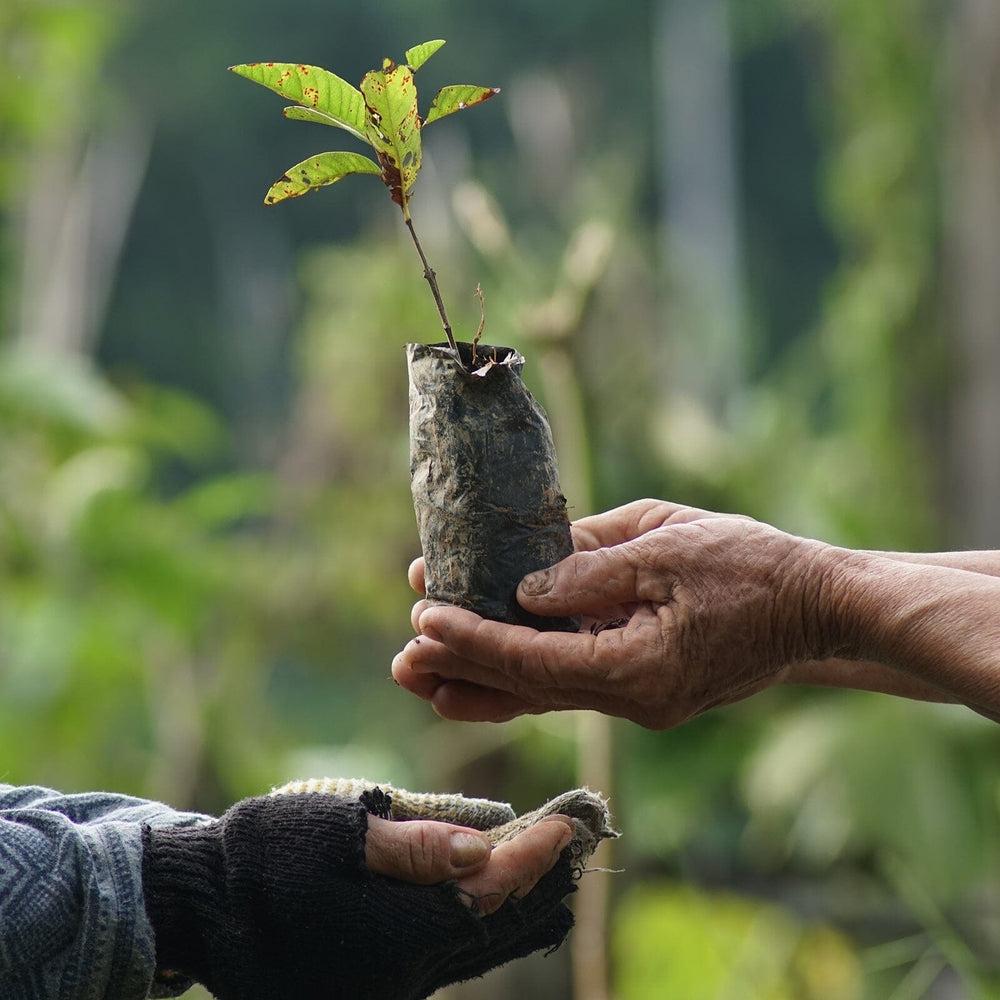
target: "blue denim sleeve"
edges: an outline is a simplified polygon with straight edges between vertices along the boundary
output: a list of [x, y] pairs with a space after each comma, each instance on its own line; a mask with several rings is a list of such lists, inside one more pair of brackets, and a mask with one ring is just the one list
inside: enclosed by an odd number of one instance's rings
[[206, 821], [208, 817], [176, 811], [160, 803], [104, 792], [64, 795], [45, 788], [0, 785], [0, 997], [10, 1000], [141, 1000], [148, 996], [176, 996], [191, 984], [177, 981], [170, 987], [154, 984], [154, 936], [144, 908], [141, 873], [143, 825], [191, 825]]

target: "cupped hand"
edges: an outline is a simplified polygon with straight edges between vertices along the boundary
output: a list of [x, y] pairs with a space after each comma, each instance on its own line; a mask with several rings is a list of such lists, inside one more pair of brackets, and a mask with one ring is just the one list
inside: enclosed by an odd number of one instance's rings
[[[835, 589], [828, 585], [837, 568], [831, 547], [787, 534], [750, 518], [719, 514], [663, 501], [643, 500], [573, 524], [575, 553], [555, 566], [524, 578], [516, 596], [524, 608], [538, 615], [584, 615], [584, 628], [578, 634], [550, 633], [488, 621], [464, 609], [418, 602], [412, 615], [418, 634], [393, 661], [393, 676], [403, 687], [428, 700], [443, 717], [473, 721], [504, 721], [518, 715], [573, 708], [590, 708], [629, 719], [651, 728], [669, 728], [713, 706], [736, 701], [779, 681], [793, 663], [830, 656], [839, 644]], [[423, 565], [419, 559], [410, 567], [410, 583], [422, 593]]]
[[426, 884], [454, 881], [462, 892], [462, 899], [476, 906], [477, 911], [484, 914], [497, 910], [510, 896], [522, 897], [553, 867], [573, 834], [572, 822], [568, 817], [553, 815], [495, 848], [481, 831], [440, 822], [419, 820], [399, 822], [369, 816], [366, 843], [366, 865], [372, 871], [411, 883]]

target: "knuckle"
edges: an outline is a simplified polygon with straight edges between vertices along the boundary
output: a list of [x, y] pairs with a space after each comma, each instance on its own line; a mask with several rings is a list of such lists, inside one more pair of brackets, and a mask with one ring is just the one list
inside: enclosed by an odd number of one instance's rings
[[652, 524], [660, 524], [669, 517], [676, 508], [676, 505], [662, 499], [647, 497], [626, 505], [621, 509], [634, 517], [636, 526], [640, 531]]
[[700, 508], [684, 506], [671, 511], [663, 522], [663, 526], [683, 524], [706, 517], [716, 516], [710, 512]]
[[619, 547], [621, 554], [636, 571], [648, 571], [657, 569], [662, 561], [662, 550], [665, 538], [664, 529], [657, 529]]
[[482, 914], [487, 915], [494, 912], [502, 906], [516, 886], [516, 881], [509, 869], [505, 867], [497, 870], [494, 876], [484, 884], [479, 901], [479, 909]]
[[413, 823], [408, 832], [404, 863], [412, 876], [432, 877], [440, 869], [442, 857], [439, 837], [434, 829], [425, 822]]
[[521, 873], [509, 866], [504, 866], [501, 870], [497, 885], [498, 891], [498, 896], [501, 902], [517, 891], [520, 881]]
[[510, 677], [515, 677], [519, 674], [524, 657], [524, 652], [520, 645], [515, 642], [504, 642], [500, 647], [500, 666], [504, 673]]
[[535, 643], [529, 646], [524, 657], [527, 675], [539, 684], [548, 687], [558, 687], [559, 683], [558, 671], [554, 670], [546, 650], [539, 644]]
[[655, 604], [669, 604], [673, 599], [676, 581], [673, 574], [667, 571], [666, 558], [667, 536], [658, 529], [637, 540], [631, 547], [630, 555], [636, 582], [636, 592], [639, 597]]
[[505, 642], [500, 646], [499, 667], [503, 677], [502, 687], [509, 693], [518, 698], [525, 698], [532, 685], [531, 680], [535, 675], [533, 671], [533, 649], [531, 645], [513, 639]]

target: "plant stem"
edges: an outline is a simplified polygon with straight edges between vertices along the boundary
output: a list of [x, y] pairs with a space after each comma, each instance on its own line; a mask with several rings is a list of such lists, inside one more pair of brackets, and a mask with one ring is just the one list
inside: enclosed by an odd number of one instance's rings
[[424, 276], [430, 286], [446, 337], [457, 360], [464, 366], [450, 325], [437, 281], [435, 272], [430, 266], [413, 226], [411, 218], [406, 218], [405, 223], [409, 231], [424, 268]]

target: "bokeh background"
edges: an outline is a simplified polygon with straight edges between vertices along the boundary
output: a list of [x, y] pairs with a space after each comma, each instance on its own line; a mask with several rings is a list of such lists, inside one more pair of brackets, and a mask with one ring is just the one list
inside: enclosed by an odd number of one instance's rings
[[432, 37], [450, 42], [418, 75], [424, 103], [447, 82], [501, 85], [502, 96], [428, 131], [413, 215], [460, 331], [477, 323], [476, 282], [486, 292], [487, 339], [527, 353], [526, 377], [550, 411], [571, 508], [579, 515], [650, 494], [748, 513], [792, 530], [849, 546], [887, 548], [1000, 547], [1000, 5], [993, 0], [486, 0], [475, 2], [2, 0], [0, 10], [0, 630], [0, 775], [8, 782], [122, 790], [212, 812], [292, 777], [343, 774], [507, 799], [524, 809], [583, 779], [607, 790], [625, 835], [604, 863], [622, 872], [584, 876], [579, 931], [570, 947], [450, 992], [453, 998], [901, 1000], [1000, 997], [1000, 729], [965, 710], [840, 691], [777, 689], [664, 734], [567, 714], [490, 727], [445, 723], [390, 682], [388, 662], [409, 636], [406, 565], [419, 551], [408, 488], [405, 341], [438, 339], [435, 312], [397, 211], [374, 178], [357, 178], [294, 203], [264, 209], [265, 188], [291, 164], [324, 148], [354, 148], [348, 136], [281, 119], [279, 98], [225, 73], [226, 65], [259, 59], [320, 64], [355, 82], [382, 57]]

